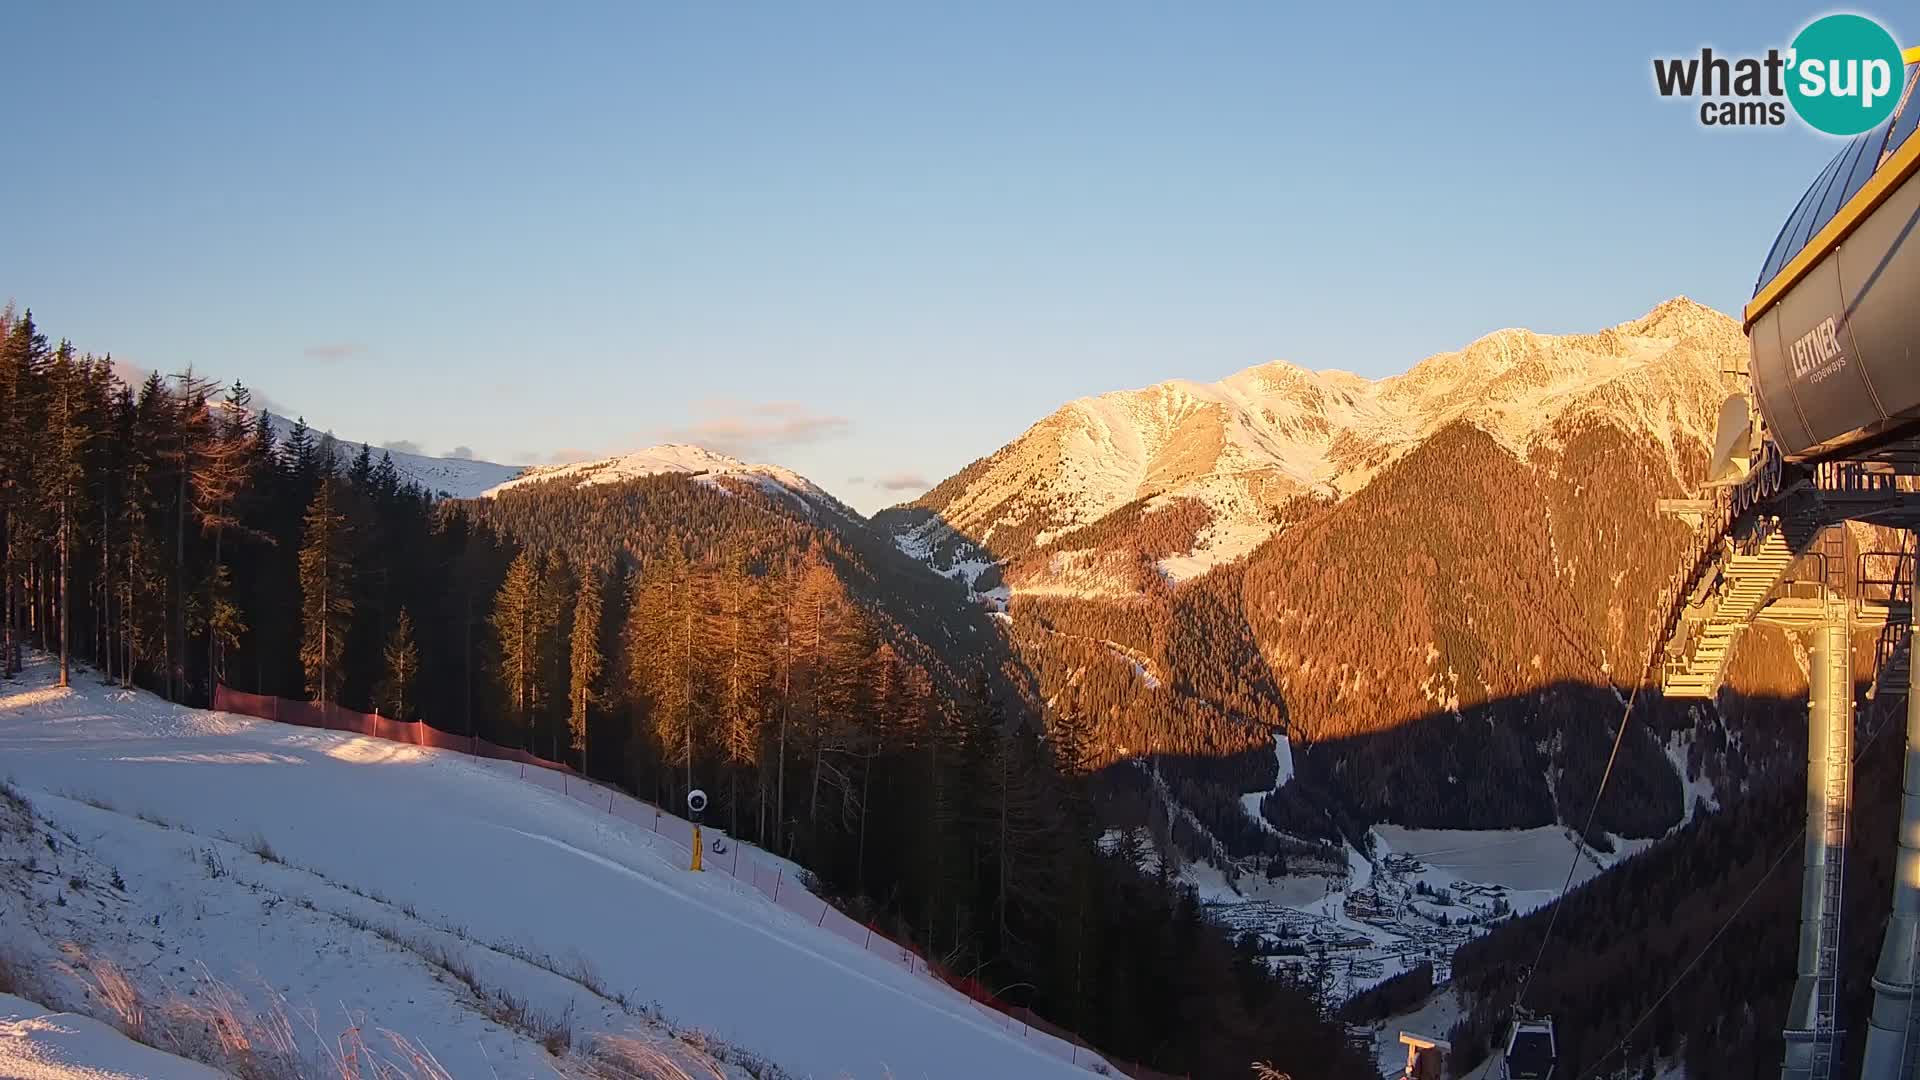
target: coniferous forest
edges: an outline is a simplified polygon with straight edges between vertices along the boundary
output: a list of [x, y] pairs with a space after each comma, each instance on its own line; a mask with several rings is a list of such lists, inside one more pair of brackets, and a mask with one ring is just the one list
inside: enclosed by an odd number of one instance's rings
[[1036, 682], [953, 585], [918, 567], [839, 510], [758, 489], [669, 476], [577, 489], [538, 483], [472, 502], [433, 499], [382, 454], [268, 417], [241, 384], [224, 385], [190, 371], [125, 382], [112, 362], [47, 335], [26, 311], [0, 312], [0, 638], [9, 677], [34, 649], [56, 659], [62, 680], [99, 679], [205, 707], [215, 686], [336, 704], [524, 747], [668, 806], [697, 785], [713, 795], [710, 821], [809, 867], [826, 896], [889, 933], [1119, 1056], [1171, 1073], [1245, 1076], [1251, 1060], [1269, 1061], [1298, 1078], [1357, 1074], [1368, 1067], [1324, 1002], [1269, 970], [1204, 919], [1193, 893], [1099, 849], [1096, 720], [1072, 701], [1042, 707]]

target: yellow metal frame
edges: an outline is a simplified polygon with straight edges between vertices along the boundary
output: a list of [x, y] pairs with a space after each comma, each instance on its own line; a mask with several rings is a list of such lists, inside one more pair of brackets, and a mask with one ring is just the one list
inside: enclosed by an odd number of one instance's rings
[[[1801, 280], [1920, 168], [1920, 135], [1908, 139], [1892, 159], [1883, 164], [1862, 188], [1748, 304], [1744, 312], [1744, 328], [1748, 331], [1789, 290]], [[1920, 63], [1920, 46], [1907, 51], [1902, 58], [1908, 63]], [[1908, 108], [1920, 107], [1920, 102], [1910, 102]]]

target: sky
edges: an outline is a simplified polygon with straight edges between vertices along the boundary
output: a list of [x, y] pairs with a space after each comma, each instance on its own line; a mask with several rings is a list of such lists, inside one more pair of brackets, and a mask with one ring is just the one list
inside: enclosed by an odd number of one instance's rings
[[[1732, 313], [1746, 301], [1775, 231], [1838, 144], [1803, 127], [1714, 130], [1652, 89], [1652, 58], [1780, 47], [1825, 7], [1765, 2], [1548, 4], [1019, 3], [115, 4], [30, 2], [8, 7], [0, 79], [0, 287], [55, 336], [146, 368], [242, 379], [278, 408], [346, 438], [518, 463], [566, 460], [679, 440], [797, 469], [864, 511], [913, 497], [1075, 397], [1178, 378], [1212, 380], [1273, 359], [1382, 377], [1502, 327], [1585, 332], [1624, 322], [1679, 293]], [[1910, 45], [1920, 40], [1890, 3], [1874, 14]]]

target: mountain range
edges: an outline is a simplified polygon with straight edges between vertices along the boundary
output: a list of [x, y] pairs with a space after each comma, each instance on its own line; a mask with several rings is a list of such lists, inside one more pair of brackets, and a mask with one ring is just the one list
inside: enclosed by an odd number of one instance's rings
[[[1049, 705], [1080, 709], [1095, 720], [1095, 756], [1108, 762], [1149, 754], [1200, 755], [1218, 789], [1201, 818], [1259, 848], [1272, 836], [1241, 816], [1239, 794], [1272, 787], [1271, 731], [1287, 730], [1301, 750], [1298, 782], [1267, 800], [1269, 825], [1321, 841], [1376, 821], [1467, 827], [1551, 824], [1597, 780], [1588, 711], [1634, 682], [1653, 643], [1648, 613], [1687, 536], [1686, 525], [1655, 513], [1656, 500], [1686, 494], [1702, 471], [1729, 371], [1745, 352], [1734, 320], [1682, 297], [1600, 332], [1562, 335], [1503, 329], [1381, 380], [1275, 361], [1209, 384], [1179, 380], [1072, 401], [914, 500], [864, 519], [798, 472], [674, 444], [591, 461], [529, 468], [395, 454], [396, 464], [431, 488], [462, 497], [606, 490], [646, 477], [681, 477], [719, 492], [756, 491], [864, 553], [854, 593], [891, 608], [928, 640], [978, 641], [980, 625], [936, 631], [946, 604], [911, 595], [926, 588], [879, 550], [897, 549], [985, 605]], [[1598, 834], [1656, 836], [1683, 818], [1685, 784], [1662, 749], [1675, 717], [1630, 741]]]
[[1592, 334], [1555, 336], [1508, 328], [1421, 361], [1404, 374], [1376, 380], [1278, 362], [1252, 367], [1213, 384], [1178, 380], [1073, 401], [1031, 427], [1014, 441], [883, 517], [899, 526], [902, 542], [928, 551], [943, 567], [970, 560], [1008, 563], [1016, 591], [1125, 594], [1134, 584], [1126, 574], [1088, 572], [1100, 559], [1088, 531], [1125, 513], [1140, 521], [1190, 505], [1180, 527], [1193, 541], [1156, 559], [1158, 572], [1178, 582], [1247, 555], [1285, 526], [1289, 507], [1304, 501], [1337, 502], [1351, 496], [1450, 424], [1472, 424], [1520, 459], [1534, 457], [1586, 420], [1607, 424], [1659, 451], [1677, 480], [1690, 453], [1711, 441], [1714, 410], [1724, 395], [1718, 372], [1746, 351], [1743, 336], [1733, 320], [1684, 298], [1675, 298], [1638, 319]]

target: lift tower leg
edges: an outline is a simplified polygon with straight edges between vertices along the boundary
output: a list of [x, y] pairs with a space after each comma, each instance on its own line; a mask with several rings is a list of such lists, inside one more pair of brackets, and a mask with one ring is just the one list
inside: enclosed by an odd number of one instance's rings
[[1797, 977], [1787, 1019], [1782, 1080], [1825, 1080], [1832, 1076], [1838, 1041], [1835, 1016], [1840, 935], [1839, 917], [1850, 793], [1853, 698], [1849, 620], [1845, 604], [1828, 601], [1816, 626], [1802, 627], [1810, 646], [1811, 660], [1806, 832]]
[[[1913, 1023], [1916, 988], [1916, 947], [1920, 947], [1920, 694], [1920, 642], [1914, 641], [1910, 614], [1904, 779], [1894, 872], [1892, 907], [1873, 981], [1874, 999], [1862, 1066], [1862, 1080], [1898, 1080], [1920, 1074], [1920, 1054], [1916, 1054], [1915, 1037], [1920, 1034]], [[1920, 586], [1920, 559], [1915, 559], [1916, 584]], [[1910, 594], [1920, 600], [1920, 587]]]

